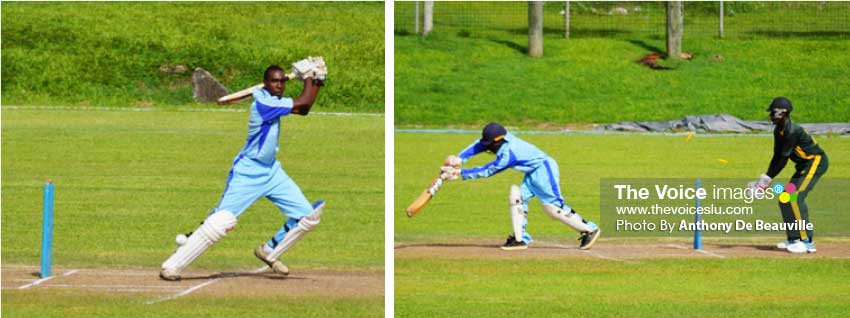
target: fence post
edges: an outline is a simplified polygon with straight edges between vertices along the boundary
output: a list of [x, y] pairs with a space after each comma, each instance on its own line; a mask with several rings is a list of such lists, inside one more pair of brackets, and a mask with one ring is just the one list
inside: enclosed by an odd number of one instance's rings
[[541, 57], [543, 53], [543, 1], [529, 1], [528, 4], [528, 55], [532, 57]]
[[564, 21], [565, 35], [564, 34], [565, 39], [569, 39], [570, 37], [570, 1], [565, 1], [564, 17]]
[[681, 1], [668, 1], [666, 5], [667, 18], [666, 35], [666, 42], [668, 58], [675, 59], [681, 59], [681, 44], [683, 33], [683, 26], [682, 3]]
[[434, 1], [424, 1], [424, 22], [423, 35], [425, 36], [429, 35], [432, 31], [433, 25], [433, 13]]
[[724, 37], [724, 2], [721, 0], [719, 3], [719, 37], [722, 38]]

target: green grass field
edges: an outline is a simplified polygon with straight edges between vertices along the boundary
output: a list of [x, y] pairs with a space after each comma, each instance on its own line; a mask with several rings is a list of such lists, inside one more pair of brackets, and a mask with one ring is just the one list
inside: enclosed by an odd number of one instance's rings
[[[848, 259], [750, 258], [678, 258], [644, 259], [622, 262], [596, 258], [565, 257], [550, 259], [534, 259], [520, 253], [498, 259], [478, 255], [410, 256], [395, 259], [395, 317], [479, 317], [512, 316], [557, 317], [571, 316], [608, 317], [678, 317], [682, 316], [717, 317], [787, 316], [806, 314], [822, 317], [842, 317], [846, 312], [848, 286], [835, 278], [848, 274]], [[601, 178], [754, 178], [765, 169], [770, 159], [772, 141], [770, 136], [733, 136], [699, 135], [688, 143], [684, 136], [640, 135], [572, 135], [519, 135], [555, 158], [560, 165], [562, 190], [567, 202], [591, 220], [599, 220], [599, 187]], [[476, 134], [397, 133], [395, 137], [395, 241], [399, 244], [463, 244], [479, 242], [502, 243], [511, 228], [506, 204], [509, 185], [521, 182], [522, 174], [509, 170], [489, 179], [447, 183], [424, 210], [413, 219], [405, 217], [404, 209], [425, 187], [447, 154], [456, 153], [480, 136]], [[536, 240], [574, 246], [577, 234], [546, 216], [535, 198], [530, 205], [528, 230]], [[850, 177], [850, 138], [821, 136], [817, 140], [830, 156], [830, 168], [825, 178], [844, 179]], [[745, 238], [723, 239], [714, 237], [711, 242], [722, 243], [770, 244], [778, 238], [749, 239]], [[493, 159], [492, 155], [481, 154], [468, 164], [479, 165]], [[821, 236], [820, 241], [846, 242], [847, 237]], [[789, 178], [793, 168], [788, 166], [778, 178], [783, 180]], [[662, 239], [636, 241], [620, 238], [616, 242], [658, 242]], [[614, 242], [603, 239], [598, 246]], [[690, 242], [686, 239], [678, 239], [683, 244]], [[725, 165], [716, 159], [728, 160]]]
[[751, 10], [726, 19], [730, 37], [718, 40], [713, 34], [717, 17], [702, 11], [686, 13], [683, 50], [694, 54], [694, 59], [687, 62], [662, 61], [676, 70], [654, 71], [635, 62], [651, 51], [665, 51], [663, 12], [645, 12], [625, 17], [604, 17], [609, 22], [593, 22], [604, 18], [576, 8], [572, 40], [564, 40], [559, 18], [560, 3], [547, 4], [545, 18], [544, 57], [536, 59], [527, 58], [526, 7], [524, 3], [438, 3], [435, 7], [435, 31], [426, 38], [412, 34], [412, 4], [402, 3], [396, 6], [395, 67], [395, 124], [404, 127], [479, 127], [490, 121], [509, 122], [519, 127], [542, 129], [574, 124], [603, 123], [637, 120], [673, 120], [689, 115], [726, 113], [748, 120], [765, 120], [764, 109], [774, 96], [787, 96], [795, 103], [795, 118], [803, 122], [850, 122], [847, 69], [850, 62], [850, 35], [846, 32], [850, 11], [846, 3], [831, 3], [828, 11], [817, 11], [813, 2], [802, 9]]
[[815, 315], [819, 317], [843, 317], [846, 313], [848, 286], [836, 278], [850, 274], [847, 260], [756, 259], [702, 260], [680, 259], [648, 260], [632, 263], [578, 259], [542, 260], [478, 260], [473, 257], [462, 261], [451, 259], [408, 258], [395, 261], [396, 288], [395, 317], [518, 317], [749, 317]]
[[[39, 265], [41, 234], [41, 197], [44, 180], [53, 179], [56, 185], [54, 245], [54, 266], [63, 268], [124, 269], [156, 269], [175, 250], [174, 235], [193, 230], [219, 200], [233, 159], [245, 142], [248, 113], [227, 112], [24, 110], [3, 108], [2, 199], [3, 265]], [[383, 272], [384, 267], [383, 158], [384, 121], [382, 117], [310, 115], [283, 119], [279, 158], [284, 168], [310, 200], [326, 199], [327, 203], [321, 225], [284, 256], [293, 272], [312, 270]], [[103, 317], [198, 316], [211, 317], [226, 313], [256, 317], [271, 317], [283, 314], [314, 316], [379, 316], [383, 309], [383, 297], [344, 297], [292, 296], [282, 293], [273, 298], [251, 297], [248, 292], [243, 297], [192, 299], [146, 307], [130, 294], [114, 294], [90, 299], [59, 289], [24, 292], [3, 289], [3, 317]], [[238, 227], [187, 269], [217, 271], [253, 269], [261, 265], [253, 256], [253, 248], [267, 240], [281, 225], [285, 218], [268, 200], [261, 199], [240, 217]], [[319, 308], [304, 305], [313, 302], [321, 304]]]
[[[261, 82], [263, 70], [271, 64], [279, 64], [288, 70], [292, 63], [309, 55], [323, 55], [329, 67], [329, 80], [319, 99], [327, 111], [367, 112], [380, 113], [384, 110], [384, 3], [208, 3], [204, 2], [182, 3], [77, 3], [4, 3], [2, 13], [3, 78], [2, 93], [5, 105], [63, 105], [133, 107], [156, 107], [197, 106], [192, 97], [191, 72], [198, 67], [206, 69], [233, 92]], [[160, 67], [172, 67], [184, 65], [189, 70], [184, 74], [161, 73]], [[293, 81], [288, 94], [298, 94], [300, 85]]]

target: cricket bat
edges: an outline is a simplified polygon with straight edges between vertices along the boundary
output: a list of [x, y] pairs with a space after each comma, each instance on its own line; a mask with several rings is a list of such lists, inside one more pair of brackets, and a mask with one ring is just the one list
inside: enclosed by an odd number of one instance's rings
[[[222, 105], [235, 103], [240, 101], [245, 98], [251, 95], [253, 91], [264, 86], [265, 84], [261, 83], [248, 88], [247, 88], [231, 94], [219, 98], [217, 102]], [[287, 78], [294, 78], [294, 73], [286, 74]]]
[[441, 187], [444, 179], [442, 175], [434, 179], [433, 179], [428, 188], [427, 188], [407, 207], [406, 212], [408, 217], [412, 217], [421, 211], [424, 207], [431, 199]]

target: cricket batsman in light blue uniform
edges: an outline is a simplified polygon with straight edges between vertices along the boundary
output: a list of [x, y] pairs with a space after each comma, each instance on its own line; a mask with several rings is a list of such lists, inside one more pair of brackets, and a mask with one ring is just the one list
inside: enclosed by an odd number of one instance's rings
[[[553, 159], [533, 145], [507, 132], [505, 128], [497, 123], [490, 123], [484, 127], [481, 138], [455, 156], [449, 156], [441, 170], [446, 180], [487, 178], [511, 167], [526, 174], [521, 186], [512, 185], [509, 193], [510, 212], [513, 230], [502, 249], [507, 250], [525, 250], [533, 240], [526, 230], [528, 205], [529, 200], [536, 196], [543, 203], [543, 209], [550, 217], [567, 225], [581, 233], [579, 248], [585, 250], [591, 248], [600, 234], [599, 228], [595, 223], [584, 220], [577, 212], [565, 203], [560, 190], [558, 165]], [[464, 169], [459, 168], [472, 157], [485, 151], [496, 154], [496, 160], [482, 166]]]
[[295, 99], [284, 97], [285, 83], [289, 78], [279, 66], [273, 64], [264, 72], [264, 86], [251, 92], [255, 102], [251, 104], [247, 142], [235, 158], [219, 203], [197, 229], [191, 233], [185, 243], [169, 258], [163, 263], [160, 277], [165, 280], [179, 280], [181, 271], [206, 250], [236, 226], [237, 218], [252, 204], [262, 196], [272, 201], [287, 218], [281, 229], [268, 241], [255, 249], [255, 256], [270, 266], [274, 272], [286, 275], [290, 271], [277, 258], [320, 222], [323, 200], [311, 205], [295, 182], [288, 176], [275, 156], [279, 149], [278, 142], [281, 129], [280, 118], [291, 114], [308, 115], [322, 85], [326, 69], [305, 75], [303, 92]]

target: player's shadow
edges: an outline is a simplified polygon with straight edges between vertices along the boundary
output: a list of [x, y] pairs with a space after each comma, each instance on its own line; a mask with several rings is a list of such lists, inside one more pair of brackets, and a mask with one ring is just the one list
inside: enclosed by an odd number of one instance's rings
[[[426, 247], [441, 248], [475, 247], [476, 248], [500, 249], [502, 245], [500, 244], [467, 243], [466, 243], [413, 243], [409, 244], [400, 244], [395, 246], [394, 249], [396, 250], [408, 248]], [[560, 250], [567, 249], [571, 249], [570, 247], [554, 244], [539, 244], [534, 246], [534, 249], [556, 249]]]
[[721, 249], [742, 248], [750, 248], [763, 251], [769, 251], [782, 252], [784, 251], [776, 249], [772, 246], [766, 245], [741, 244], [740, 244], [719, 244], [714, 247]]
[[209, 275], [197, 275], [187, 276], [185, 275], [181, 277], [181, 280], [204, 280], [217, 279], [228, 278], [251, 277], [270, 279], [279, 280], [291, 280], [310, 279], [306, 277], [299, 277], [287, 276], [269, 272], [253, 273], [255, 272], [221, 272], [213, 274]]
[[444, 247], [448, 248], [459, 247], [468, 247], [491, 248], [498, 248], [500, 245], [488, 244], [462, 243], [414, 243], [412, 244], [401, 244], [394, 247], [396, 250], [400, 249], [422, 247]]

